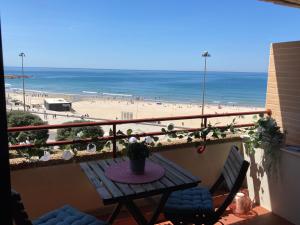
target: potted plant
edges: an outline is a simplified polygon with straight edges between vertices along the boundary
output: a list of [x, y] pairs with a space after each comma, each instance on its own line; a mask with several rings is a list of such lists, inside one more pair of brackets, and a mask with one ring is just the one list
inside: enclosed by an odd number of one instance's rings
[[137, 138], [133, 137], [132, 136], [129, 140], [129, 142], [126, 148], [126, 152], [130, 162], [130, 167], [131, 171], [135, 174], [143, 174], [145, 169], [145, 162], [147, 157], [149, 157], [149, 153], [148, 142], [150, 142], [148, 139], [152, 138], [150, 137], [145, 139], [144, 141], [138, 142]]

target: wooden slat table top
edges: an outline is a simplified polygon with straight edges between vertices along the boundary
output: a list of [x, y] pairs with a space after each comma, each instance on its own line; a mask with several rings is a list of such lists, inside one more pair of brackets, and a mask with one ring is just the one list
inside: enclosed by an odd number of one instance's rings
[[147, 159], [164, 167], [165, 171], [165, 175], [158, 180], [153, 182], [142, 184], [127, 184], [116, 182], [111, 180], [105, 176], [105, 169], [108, 167], [117, 163], [128, 159], [124, 157], [123, 158], [109, 159], [94, 161], [79, 163], [82, 169], [101, 197], [105, 205], [109, 204], [113, 204], [129, 198], [134, 199], [142, 198], [163, 193], [169, 191], [174, 191], [178, 190], [192, 187], [196, 186], [200, 183], [200, 179], [194, 176], [189, 172], [173, 162], [156, 153]]

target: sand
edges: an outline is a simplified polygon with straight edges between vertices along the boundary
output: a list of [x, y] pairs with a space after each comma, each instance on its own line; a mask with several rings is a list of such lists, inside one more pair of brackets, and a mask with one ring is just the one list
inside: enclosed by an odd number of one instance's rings
[[[139, 118], [151, 118], [175, 116], [197, 115], [201, 115], [202, 110], [201, 104], [168, 103], [166, 102], [150, 102], [138, 100], [126, 99], [118, 99], [87, 96], [81, 97], [73, 95], [49, 94], [45, 97], [61, 97], [71, 101], [74, 112], [59, 112], [42, 109], [32, 108], [30, 110], [39, 115], [44, 120], [51, 124], [58, 124], [82, 118], [89, 120], [96, 120], [90, 118], [97, 118], [97, 120], [109, 120], [122, 119], [122, 113], [127, 112], [131, 114], [133, 119]], [[172, 121], [163, 121], [160, 125], [148, 124], [129, 124], [118, 126], [118, 129], [126, 130], [130, 128], [137, 132], [160, 131], [161, 127], [171, 122], [175, 124], [175, 126], [187, 128], [195, 128], [200, 127], [201, 119], [196, 119], [192, 120]], [[206, 105], [204, 109], [204, 114], [214, 114], [234, 112], [239, 112], [263, 110], [263, 108], [253, 107], [248, 107], [224, 105]], [[46, 95], [26, 92], [26, 101], [28, 105], [39, 104], [42, 106], [45, 96]], [[24, 106], [14, 106], [10, 104], [14, 98], [15, 99], [22, 101], [22, 93], [14, 91], [16, 92], [8, 92], [7, 96], [8, 100], [8, 111], [17, 109], [22, 110]], [[218, 118], [212, 118], [207, 121], [213, 125], [226, 125], [231, 123], [234, 117], [220, 117]], [[241, 118], [236, 117], [236, 123], [252, 123], [254, 120], [252, 115]], [[109, 130], [112, 126], [104, 126], [105, 131]], [[56, 114], [56, 118], [52, 115], [45, 116], [45, 114]], [[89, 117], [83, 116], [88, 115]]]

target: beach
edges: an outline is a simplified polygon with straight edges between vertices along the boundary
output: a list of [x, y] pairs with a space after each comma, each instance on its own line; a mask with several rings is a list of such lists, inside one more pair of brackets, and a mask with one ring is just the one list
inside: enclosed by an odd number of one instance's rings
[[[27, 104], [30, 105], [30, 111], [38, 115], [49, 124], [59, 124], [82, 119], [94, 121], [131, 119], [151, 118], [196, 115], [201, 115], [202, 111], [201, 104], [192, 104], [176, 103], [148, 101], [132, 99], [124, 99], [113, 97], [108, 97], [82, 96], [55, 94], [47, 94], [32, 92], [27, 92], [26, 97]], [[172, 123], [179, 128], [196, 128], [201, 126], [201, 119], [194, 119], [192, 120], [164, 121], [159, 124], [155, 123], [131, 124], [121, 125], [117, 128], [125, 131], [130, 128], [137, 132], [159, 131], [168, 124]], [[208, 104], [210, 105], [205, 105], [204, 114], [214, 114], [251, 111], [264, 110], [260, 107], [230, 106]], [[51, 98], [56, 98], [60, 97], [72, 102], [72, 112], [61, 112], [46, 110], [43, 107], [44, 97]], [[254, 121], [252, 114], [251, 116], [238, 117], [221, 117], [208, 119], [208, 123], [214, 125], [228, 125], [236, 118], [236, 123], [250, 123]], [[23, 106], [13, 106], [13, 100], [17, 100], [22, 101], [23, 97], [21, 91], [10, 91], [7, 95], [9, 104], [8, 105], [8, 110], [23, 110]], [[104, 129], [107, 133], [111, 126], [103, 126]], [[123, 118], [126, 113], [130, 117]], [[42, 107], [38, 109], [37, 104]]]
[[[143, 70], [122, 70], [88, 69], [37, 68], [26, 68], [24, 73], [31, 78], [25, 79], [26, 101], [29, 111], [38, 115], [49, 124], [59, 124], [82, 119], [91, 121], [122, 120], [197, 115], [202, 115], [202, 71], [173, 71]], [[263, 73], [231, 72], [212, 72], [207, 72], [204, 114], [214, 114], [240, 112], [262, 110], [265, 104], [265, 99], [267, 75]], [[129, 128], [138, 133], [153, 131], [159, 131], [169, 123], [173, 123], [178, 129], [197, 128], [201, 127], [201, 118], [200, 119], [186, 120], [167, 121], [147, 123], [118, 125], [117, 129], [125, 131]], [[22, 79], [6, 79], [7, 110], [23, 110]], [[72, 112], [57, 112], [44, 109], [44, 98], [62, 98], [72, 103]], [[208, 119], [208, 123], [219, 126], [231, 124], [234, 118], [237, 124], [254, 122], [252, 115], [243, 117], [221, 117]], [[9, 67], [5, 70], [7, 74], [20, 74], [20, 68]], [[49, 140], [55, 140], [55, 130], [51, 130]], [[107, 134], [111, 126], [103, 126], [104, 130]], [[19, 106], [14, 105], [14, 101], [19, 101]]]

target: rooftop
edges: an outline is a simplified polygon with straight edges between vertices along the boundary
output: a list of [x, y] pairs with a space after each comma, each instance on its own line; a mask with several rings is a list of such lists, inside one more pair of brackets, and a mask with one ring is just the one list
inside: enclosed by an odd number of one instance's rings
[[60, 98], [45, 98], [44, 101], [50, 104], [70, 104], [71, 102], [64, 100], [66, 99]]

